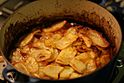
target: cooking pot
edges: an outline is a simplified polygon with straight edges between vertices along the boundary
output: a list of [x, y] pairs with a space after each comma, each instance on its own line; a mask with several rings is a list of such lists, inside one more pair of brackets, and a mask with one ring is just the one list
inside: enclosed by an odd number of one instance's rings
[[[23, 7], [18, 10], [12, 15], [8, 18], [3, 27], [1, 28], [0, 33], [0, 46], [1, 52], [8, 65], [7, 66], [4, 70], [3, 72], [3, 76], [10, 82], [19, 83], [19, 82], [16, 80], [21, 79], [21, 81], [20, 83], [27, 83], [30, 79], [30, 83], [39, 83], [50, 82], [59, 83], [63, 82], [82, 83], [92, 83], [90, 82], [97, 83], [107, 83], [110, 79], [112, 71], [113, 70], [115, 61], [118, 54], [122, 39], [122, 35], [120, 27], [118, 23], [114, 17], [106, 10], [100, 6], [92, 2], [83, 0], [37, 0], [39, 1], [35, 1]], [[90, 25], [95, 26], [94, 30], [95, 29], [103, 33], [104, 35], [110, 43], [110, 44], [112, 48], [112, 59], [107, 65], [91, 74], [86, 76], [70, 80], [53, 80], [55, 81], [49, 80], [45, 80], [31, 77], [31, 76], [26, 75], [20, 71], [15, 68], [10, 62], [10, 54], [15, 45], [20, 38], [21, 37], [26, 34], [30, 32], [33, 28], [35, 28], [39, 26], [45, 27], [52, 23], [56, 21], [60, 21], [61, 20], [66, 20], [72, 22], [82, 23], [86, 23]], [[14, 73], [15, 78], [10, 78], [7, 76], [11, 71], [13, 75]], [[21, 78], [17, 77], [20, 76], [21, 76]]]

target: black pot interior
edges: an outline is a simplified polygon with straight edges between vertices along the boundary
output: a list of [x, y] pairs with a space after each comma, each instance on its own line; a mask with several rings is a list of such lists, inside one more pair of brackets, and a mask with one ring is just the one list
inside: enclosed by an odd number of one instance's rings
[[[117, 22], [113, 16], [107, 11], [101, 7], [95, 4], [88, 1], [80, 0], [43, 0], [39, 1], [36, 1], [20, 9], [15, 13], [7, 20], [5, 24], [2, 28], [0, 32], [0, 43], [1, 49], [4, 55], [4, 57], [8, 60], [6, 61], [10, 61], [10, 54], [12, 50], [13, 49], [14, 49], [17, 42], [19, 41], [20, 37], [21, 37], [30, 32], [32, 29], [41, 27], [44, 28], [55, 22], [62, 20], [67, 20], [70, 22], [74, 22], [85, 25], [87, 24], [93, 28], [103, 33], [110, 43], [113, 49], [113, 54], [115, 55], [118, 51], [120, 47], [121, 41], [121, 31], [119, 26]], [[100, 10], [105, 13], [106, 14], [102, 14], [100, 11]]]

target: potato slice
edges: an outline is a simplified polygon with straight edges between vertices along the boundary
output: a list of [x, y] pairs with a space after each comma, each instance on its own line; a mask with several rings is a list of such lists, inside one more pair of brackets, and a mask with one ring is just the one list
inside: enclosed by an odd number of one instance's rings
[[48, 59], [51, 59], [49, 58], [53, 55], [52, 54], [49, 50], [42, 49], [44, 50], [40, 50], [41, 53], [36, 57], [37, 61], [44, 61]]
[[16, 70], [18, 70], [23, 73], [29, 75], [30, 74], [28, 69], [26, 67], [23, 62], [20, 62], [14, 65], [14, 67], [18, 69]]
[[28, 35], [21, 41], [20, 46], [21, 47], [22, 47], [28, 44], [33, 38], [34, 34], [32, 33], [31, 33]]
[[84, 63], [85, 63], [89, 60], [91, 59], [88, 53], [89, 52], [83, 52], [85, 53], [81, 53], [75, 57], [77, 59], [83, 62]]
[[56, 47], [59, 49], [63, 49], [67, 47], [73, 43], [73, 42], [77, 40], [78, 36], [75, 28], [77, 27], [72, 27], [70, 28], [69, 28], [65, 34], [65, 36], [61, 38], [61, 39], [56, 42]]
[[20, 52], [20, 49], [18, 48], [17, 47], [16, 51], [13, 52], [12, 56], [12, 63], [15, 64], [13, 62], [18, 62], [23, 61], [23, 57]]
[[92, 72], [96, 70], [97, 68], [95, 61], [91, 59], [91, 60], [88, 61], [87, 66], [86, 72], [87, 74]]
[[98, 56], [96, 52], [92, 51], [90, 51], [89, 54], [92, 59], [94, 59]]
[[56, 60], [56, 62], [64, 65], [67, 65], [71, 62], [69, 61], [72, 60], [76, 54], [77, 52], [74, 48], [70, 47], [66, 47], [68, 48], [63, 49], [58, 56]]
[[20, 46], [21, 47], [22, 47], [28, 44], [33, 38], [35, 33], [39, 32], [41, 30], [37, 30], [29, 34], [21, 41]]
[[44, 32], [53, 32], [58, 30], [64, 27], [64, 25], [68, 22], [64, 20], [65, 21], [58, 22], [60, 23], [55, 24], [52, 26], [48, 28], [43, 29]]
[[70, 75], [69, 79], [72, 79], [81, 77], [82, 75], [75, 72], [74, 72]]
[[26, 67], [27, 68], [29, 72], [33, 73], [38, 71], [39, 67], [38, 68], [38, 64], [35, 59], [36, 58], [30, 57], [29, 56], [25, 63]]
[[101, 55], [100, 59], [101, 65], [102, 66], [103, 66], [109, 63], [110, 61], [110, 54], [103, 54], [105, 55]]
[[55, 60], [56, 60], [56, 59], [59, 54], [58, 50], [56, 49], [52, 49], [51, 50], [50, 49], [51, 55], [49, 59], [47, 59], [47, 62], [51, 62]]
[[87, 32], [87, 36], [91, 39], [94, 44], [99, 46], [102, 47], [108, 47], [109, 46], [109, 42], [106, 41], [104, 37], [103, 39], [103, 36], [98, 32], [94, 30], [89, 29]]
[[46, 46], [50, 46], [51, 47], [56, 48], [55, 42], [59, 40], [62, 36], [61, 34], [56, 34], [58, 33], [54, 34], [53, 36], [49, 38], [44, 41]]
[[48, 48], [43, 41], [37, 40], [33, 42], [32, 45], [33, 47], [41, 49], [48, 49]]
[[87, 47], [91, 47], [92, 43], [91, 39], [84, 35], [82, 35], [82, 39], [83, 39], [85, 44], [86, 44]]
[[25, 46], [20, 49], [21, 53], [23, 53], [27, 54], [30, 50], [29, 46], [27, 45]]
[[51, 64], [49, 65], [45, 67], [44, 66], [43, 72], [44, 74], [54, 79], [58, 79], [58, 75], [63, 69], [64, 68], [56, 64]]
[[75, 58], [71, 60], [70, 65], [73, 69], [79, 73], [84, 73], [85, 69], [86, 71], [86, 67], [85, 63], [84, 63], [81, 61]]
[[74, 71], [71, 67], [67, 66], [66, 67], [65, 66], [63, 70], [60, 74], [60, 78], [58, 79], [68, 79], [69, 77]]
[[29, 56], [36, 58], [37, 61], [43, 61], [49, 59], [50, 59], [50, 58], [52, 54], [49, 49], [51, 48], [47, 49], [38, 49], [32, 48], [30, 51]]

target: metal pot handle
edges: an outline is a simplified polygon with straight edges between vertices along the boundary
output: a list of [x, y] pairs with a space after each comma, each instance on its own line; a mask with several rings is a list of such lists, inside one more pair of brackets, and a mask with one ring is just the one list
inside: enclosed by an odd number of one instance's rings
[[121, 79], [124, 75], [124, 73], [121, 72], [124, 71], [124, 59], [120, 58], [118, 60], [117, 58], [116, 65], [117, 63], [116, 67], [118, 68], [118, 73], [113, 82], [111, 83], [119, 83]]
[[16, 70], [9, 65], [7, 65], [6, 68], [5, 67], [2, 73], [2, 74], [4, 78], [5, 79], [9, 82], [11, 83], [15, 83], [15, 82], [17, 75]]

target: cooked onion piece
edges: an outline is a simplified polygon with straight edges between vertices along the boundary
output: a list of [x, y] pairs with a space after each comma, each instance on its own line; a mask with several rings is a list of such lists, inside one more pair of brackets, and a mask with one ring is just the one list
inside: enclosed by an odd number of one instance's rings
[[74, 49], [76, 48], [68, 47], [64, 49], [63, 49], [58, 56], [56, 60], [56, 62], [64, 65], [68, 65], [70, 62], [70, 60], [72, 60], [76, 54], [78, 52]]

